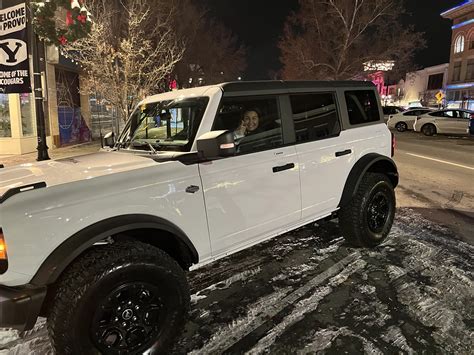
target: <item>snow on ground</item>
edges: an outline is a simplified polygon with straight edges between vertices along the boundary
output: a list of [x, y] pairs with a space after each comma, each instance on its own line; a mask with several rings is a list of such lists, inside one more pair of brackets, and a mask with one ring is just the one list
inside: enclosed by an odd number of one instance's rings
[[[190, 273], [189, 277], [192, 293], [192, 311], [183, 336], [171, 352], [179, 354], [237, 353], [258, 354], [287, 353], [308, 354], [320, 351], [378, 354], [385, 353], [447, 353], [468, 354], [474, 347], [474, 267], [474, 247], [460, 241], [447, 229], [431, 223], [409, 209], [399, 209], [390, 238], [381, 246], [371, 250], [350, 248], [344, 242], [335, 223], [329, 222], [305, 227]], [[42, 319], [32, 331], [22, 334], [7, 330], [0, 332], [0, 354], [46, 354], [52, 352]]]

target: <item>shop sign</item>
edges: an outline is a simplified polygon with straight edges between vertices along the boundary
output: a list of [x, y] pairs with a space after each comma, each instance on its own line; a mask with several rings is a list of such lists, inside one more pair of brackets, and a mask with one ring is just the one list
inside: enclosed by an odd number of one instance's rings
[[0, 93], [30, 93], [31, 89], [29, 67], [27, 43], [27, 12], [25, 3], [0, 10]]

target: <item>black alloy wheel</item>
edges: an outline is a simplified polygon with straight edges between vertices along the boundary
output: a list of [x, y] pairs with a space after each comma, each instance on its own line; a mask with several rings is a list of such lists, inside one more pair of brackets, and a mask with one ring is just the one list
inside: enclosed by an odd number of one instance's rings
[[398, 122], [395, 127], [396, 128], [398, 132], [405, 132], [408, 128], [407, 124], [404, 122]]
[[104, 301], [99, 304], [92, 321], [91, 333], [91, 337], [95, 345], [104, 353], [110, 352], [114, 352], [118, 353], [127, 351], [133, 352], [147, 344], [151, 343], [160, 333], [164, 318], [163, 305], [158, 288], [154, 285], [141, 282], [132, 282], [120, 286], [111, 292]]
[[425, 136], [432, 136], [436, 134], [437, 132], [436, 127], [432, 124], [428, 123], [423, 126], [421, 130]]
[[387, 196], [383, 192], [379, 191], [374, 195], [368, 205], [367, 212], [367, 222], [370, 230], [374, 233], [380, 233], [383, 229], [387, 222], [389, 215], [389, 209], [390, 211], [389, 202]]
[[184, 271], [178, 263], [165, 252], [152, 246], [135, 241], [120, 241], [112, 244], [93, 248], [87, 251], [69, 266], [58, 281], [48, 313], [48, 332], [56, 354], [157, 354], [166, 353], [181, 333], [190, 307], [189, 289]]

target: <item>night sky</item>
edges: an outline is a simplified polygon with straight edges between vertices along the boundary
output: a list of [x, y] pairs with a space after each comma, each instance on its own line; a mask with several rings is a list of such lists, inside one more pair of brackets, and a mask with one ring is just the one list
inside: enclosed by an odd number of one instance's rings
[[[211, 14], [219, 19], [236, 34], [248, 49], [248, 68], [244, 77], [246, 80], [267, 79], [271, 78], [270, 73], [279, 70], [281, 65], [279, 61], [279, 51], [276, 45], [283, 29], [284, 20], [288, 14], [298, 8], [298, 0], [278, 0], [274, 1], [262, 0], [206, 0]], [[416, 59], [417, 65], [422, 68], [428, 66], [449, 62], [449, 57], [451, 29], [451, 21], [442, 18], [438, 15], [444, 11], [463, 2], [463, 0], [405, 0], [406, 7], [410, 15], [405, 21], [414, 25], [417, 31], [424, 32], [427, 43], [427, 48], [419, 52]]]

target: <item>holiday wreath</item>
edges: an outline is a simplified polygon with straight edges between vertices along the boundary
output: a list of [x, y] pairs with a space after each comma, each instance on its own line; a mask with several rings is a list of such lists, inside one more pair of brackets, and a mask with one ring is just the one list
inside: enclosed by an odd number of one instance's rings
[[32, 1], [33, 19], [34, 32], [48, 44], [59, 45], [64, 45], [70, 43], [87, 36], [91, 28], [91, 21], [90, 14], [84, 6], [84, 0], [52, 0], [48, 1]]

